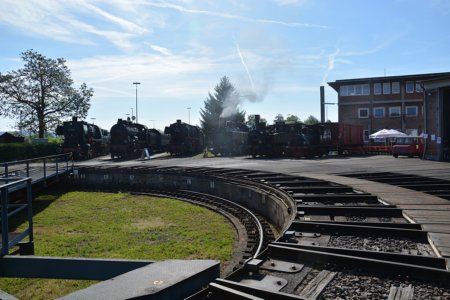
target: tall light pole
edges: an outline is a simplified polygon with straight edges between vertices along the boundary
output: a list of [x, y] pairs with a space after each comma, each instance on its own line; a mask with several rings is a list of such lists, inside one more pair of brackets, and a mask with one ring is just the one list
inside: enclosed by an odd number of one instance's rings
[[187, 107], [188, 111], [188, 124], [190, 124], [190, 111], [191, 107]]
[[133, 82], [133, 83], [136, 87], [136, 104], [135, 109], [136, 107], [136, 123], [138, 123], [138, 101], [137, 92], [137, 88], [140, 83], [141, 82]]

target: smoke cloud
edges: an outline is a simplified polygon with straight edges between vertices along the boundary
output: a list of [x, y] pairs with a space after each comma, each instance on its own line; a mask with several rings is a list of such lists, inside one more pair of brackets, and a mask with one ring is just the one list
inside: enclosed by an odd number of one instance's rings
[[246, 101], [253, 102], [259, 102], [263, 101], [273, 83], [274, 69], [267, 70], [263, 72], [263, 77], [260, 84], [255, 84], [252, 76], [247, 65], [240, 49], [239, 44], [235, 41], [236, 48], [240, 61], [244, 68], [249, 82], [251, 87], [243, 87], [246, 85], [239, 86], [239, 83], [236, 87], [237, 91], [229, 95], [224, 101], [222, 107], [223, 109], [220, 117], [223, 118], [229, 117], [237, 113], [238, 107]]

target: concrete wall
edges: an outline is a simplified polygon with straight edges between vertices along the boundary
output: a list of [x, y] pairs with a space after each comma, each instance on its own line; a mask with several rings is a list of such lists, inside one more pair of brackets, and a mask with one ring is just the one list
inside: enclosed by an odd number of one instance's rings
[[283, 192], [270, 187], [257, 186], [257, 183], [249, 184], [234, 182], [221, 178], [191, 174], [187, 175], [170, 173], [156, 172], [152, 170], [138, 172], [132, 169], [110, 170], [96, 169], [78, 169], [75, 173], [75, 183], [79, 185], [101, 190], [102, 189], [130, 191], [148, 191], [154, 189], [159, 189], [174, 190], [178, 189], [199, 192], [209, 194], [227, 199], [243, 206], [261, 215], [276, 227], [278, 231], [285, 230], [292, 220], [296, 213], [296, 206], [289, 196]]

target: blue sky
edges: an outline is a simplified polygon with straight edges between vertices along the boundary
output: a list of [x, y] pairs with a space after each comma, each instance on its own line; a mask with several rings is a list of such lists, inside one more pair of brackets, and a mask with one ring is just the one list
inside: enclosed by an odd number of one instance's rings
[[[215, 1], [173, 0], [169, 1], [77, 0], [70, 1], [48, 0], [0, 0], [0, 73], [22, 68], [20, 53], [31, 48], [50, 58], [65, 57], [77, 87], [83, 82], [95, 90], [87, 120], [108, 129], [120, 118], [125, 118], [135, 107], [135, 81], [141, 82], [138, 91], [139, 122], [151, 127], [162, 128], [178, 119], [187, 122], [190, 114], [190, 124], [200, 124], [199, 113], [208, 95], [223, 76], [227, 76], [242, 95], [255, 94], [256, 98], [241, 98], [240, 108], [251, 114], [259, 114], [271, 122], [277, 114], [295, 114], [303, 120], [310, 115], [319, 116], [319, 87], [327, 82], [351, 78], [443, 72], [450, 72], [450, 0], [314, 0], [227, 0]], [[11, 130], [15, 122], [0, 116], [0, 131]], [[335, 105], [327, 105], [327, 118], [337, 122], [337, 109]], [[326, 102], [337, 102], [337, 94], [326, 85]]]

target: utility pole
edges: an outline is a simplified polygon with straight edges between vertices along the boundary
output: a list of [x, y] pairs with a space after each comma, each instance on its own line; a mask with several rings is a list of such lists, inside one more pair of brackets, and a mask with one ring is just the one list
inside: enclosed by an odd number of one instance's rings
[[138, 123], [138, 103], [137, 88], [139, 84], [140, 86], [140, 82], [133, 82], [133, 83], [136, 87], [136, 103], [135, 107], [136, 111], [136, 123]]

